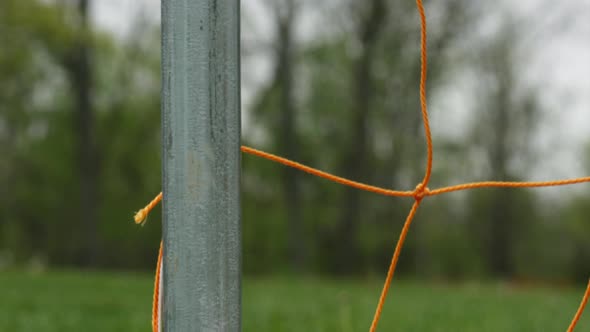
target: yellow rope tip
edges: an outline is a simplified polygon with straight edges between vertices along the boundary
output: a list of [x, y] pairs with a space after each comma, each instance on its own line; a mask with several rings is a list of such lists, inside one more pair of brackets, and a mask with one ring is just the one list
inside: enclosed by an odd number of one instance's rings
[[151, 210], [161, 201], [162, 197], [162, 193], [161, 193], [155, 198], [145, 207], [136, 212], [134, 216], [134, 220], [136, 224], [140, 224], [143, 226], [147, 220], [147, 218]]
[[144, 209], [137, 211], [136, 214], [134, 216], [134, 220], [136, 224], [144, 225], [147, 218], [147, 214]]

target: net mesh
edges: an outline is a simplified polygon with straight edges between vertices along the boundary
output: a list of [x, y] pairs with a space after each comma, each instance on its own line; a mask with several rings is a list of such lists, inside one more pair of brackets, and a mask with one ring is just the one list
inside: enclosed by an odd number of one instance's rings
[[[427, 60], [427, 29], [425, 12], [422, 0], [415, 0], [420, 19], [421, 43], [420, 52], [421, 68], [419, 92], [422, 118], [426, 140], [427, 156], [426, 167], [423, 179], [413, 190], [394, 190], [370, 185], [354, 181], [331, 174], [276, 155], [245, 146], [241, 146], [242, 152], [285, 165], [339, 184], [386, 196], [407, 197], [413, 198], [414, 202], [405, 221], [394, 251], [370, 328], [370, 332], [376, 331], [396, 268], [399, 257], [412, 222], [422, 201], [426, 197], [457, 191], [489, 187], [517, 188], [559, 186], [590, 182], [590, 176], [570, 179], [535, 182], [486, 181], [460, 184], [430, 190], [428, 186], [432, 172], [433, 154], [433, 147], [426, 98]], [[152, 328], [154, 332], [159, 331], [160, 325], [159, 309], [160, 289], [160, 277], [162, 265], [162, 244], [161, 242], [157, 264], [154, 291], [152, 317]], [[569, 332], [573, 331], [578, 322], [590, 296], [590, 279], [581, 302], [567, 330]], [[144, 222], [148, 214], [162, 199], [162, 193], [160, 193], [145, 207], [137, 212], [135, 216], [135, 222], [139, 224]]]

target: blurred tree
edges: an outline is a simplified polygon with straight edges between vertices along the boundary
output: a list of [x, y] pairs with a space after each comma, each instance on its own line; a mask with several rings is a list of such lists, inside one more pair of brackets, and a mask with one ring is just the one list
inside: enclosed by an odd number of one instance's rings
[[[565, 218], [567, 225], [566, 237], [560, 236], [560, 243], [564, 243], [563, 247], [567, 247], [569, 254], [568, 265], [569, 271], [563, 271], [570, 275], [575, 280], [581, 283], [587, 281], [590, 273], [590, 248], [588, 239], [590, 239], [590, 224], [588, 221], [588, 216], [590, 213], [587, 191], [585, 195], [576, 197], [565, 208]], [[551, 236], [556, 237], [555, 233]]]
[[[37, 256], [56, 264], [89, 264], [105, 266], [152, 266], [153, 253], [144, 249], [155, 249], [159, 235], [157, 222], [151, 228], [151, 243], [131, 223], [131, 210], [144, 203], [147, 196], [137, 196], [137, 192], [156, 193], [159, 189], [159, 58], [157, 33], [149, 29], [137, 29], [131, 39], [137, 42], [121, 43], [92, 29], [83, 17], [89, 3], [78, 2], [75, 7], [59, 2], [7, 0], [0, 3], [0, 38], [7, 51], [0, 54], [0, 147], [7, 157], [0, 160], [0, 182], [2, 201], [0, 212], [2, 246], [21, 260]], [[96, 146], [103, 146], [105, 154], [100, 166], [105, 172], [97, 172]], [[104, 201], [107, 208], [98, 209], [98, 201]], [[84, 199], [94, 207], [83, 206]]]
[[[278, 138], [279, 150], [291, 159], [298, 160], [300, 156], [296, 125], [296, 107], [294, 97], [294, 77], [293, 72], [295, 68], [294, 59], [294, 32], [298, 3], [294, 0], [274, 1], [274, 8], [276, 24], [276, 55], [273, 84], [280, 88], [280, 123], [278, 128], [280, 133]], [[288, 228], [289, 253], [292, 267], [300, 270], [305, 264], [305, 250], [303, 235], [303, 227], [299, 174], [295, 169], [284, 167], [282, 171], [282, 178], [286, 217]]]
[[[294, 31], [298, 13], [302, 4], [298, 0], [266, 1], [265, 3], [271, 14], [274, 34], [272, 44], [270, 60], [272, 64], [272, 75], [268, 84], [259, 91], [253, 109], [254, 114], [262, 120], [264, 130], [276, 134], [270, 142], [277, 147], [268, 147], [277, 150], [283, 155], [294, 160], [299, 160], [299, 140], [297, 132], [297, 107], [294, 94], [295, 90], [296, 47]], [[282, 195], [281, 213], [286, 221], [286, 248], [290, 267], [297, 270], [303, 269], [306, 264], [306, 248], [304, 236], [304, 222], [302, 218], [302, 210], [299, 172], [291, 168], [283, 167], [279, 170]], [[249, 170], [249, 163], [245, 163], [245, 169]], [[248, 237], [246, 237], [246, 247], [249, 247]], [[246, 196], [250, 193], [246, 188]]]
[[[590, 191], [587, 189], [576, 195], [564, 206], [556, 211], [553, 216], [556, 220], [565, 221], [565, 232], [563, 222], [556, 223], [557, 231], [553, 232], [549, 237], [549, 241], [559, 241], [562, 251], [565, 249], [568, 255], [561, 255], [561, 261], [566, 260], [568, 264], [569, 273], [577, 282], [584, 283], [587, 281], [590, 274], [590, 247], [589, 243], [590, 235], [590, 224], [587, 219], [590, 213], [589, 195]], [[583, 151], [584, 168], [587, 175], [590, 171], [590, 142], [586, 142]]]
[[44, 139], [49, 130], [49, 125], [54, 117], [47, 112], [59, 97], [59, 93], [52, 94], [48, 85], [59, 86], [60, 82], [55, 76], [55, 66], [52, 66], [51, 58], [63, 44], [70, 40], [71, 33], [63, 24], [58, 10], [54, 7], [31, 0], [7, 0], [0, 3], [0, 44], [4, 45], [0, 57], [0, 150], [3, 155], [0, 172], [0, 187], [5, 188], [0, 194], [3, 202], [0, 218], [4, 223], [2, 228], [8, 248], [16, 253], [17, 259], [31, 255], [44, 256], [48, 248], [47, 236], [49, 228], [45, 215], [50, 208], [41, 192], [45, 189], [46, 184], [39, 163], [48, 170], [52, 170], [52, 160], [39, 161], [33, 156], [38, 152], [34, 144]]
[[[530, 138], [539, 117], [539, 108], [536, 102], [535, 91], [523, 85], [517, 76], [518, 59], [516, 49], [518, 34], [514, 24], [505, 24], [503, 29], [497, 34], [494, 40], [485, 47], [483, 54], [478, 61], [481, 67], [481, 87], [485, 90], [479, 99], [484, 102], [483, 107], [484, 112], [479, 113], [473, 128], [473, 148], [481, 150], [488, 166], [485, 177], [501, 181], [518, 181], [530, 165], [529, 161], [531, 156]], [[470, 194], [472, 208], [470, 221], [482, 248], [482, 252], [492, 274], [498, 277], [512, 277], [516, 270], [515, 261], [516, 243], [523, 234], [523, 227], [531, 218], [532, 208], [526, 209], [526, 206], [532, 207], [533, 196], [525, 188], [519, 191], [500, 189], [487, 189]]]
[[[301, 128], [302, 160], [308, 161], [316, 167], [338, 173], [341, 167], [343, 155], [349, 148], [345, 143], [345, 139], [349, 134], [349, 125], [351, 98], [350, 90], [352, 85], [352, 58], [347, 46], [350, 34], [340, 33], [327, 40], [316, 41], [305, 49], [302, 58], [303, 63], [301, 73], [305, 82], [302, 86], [303, 104], [301, 115]], [[335, 265], [336, 259], [343, 242], [339, 242], [336, 233], [341, 210], [343, 187], [319, 178], [304, 176], [302, 185], [305, 199], [306, 211], [305, 219], [312, 237], [311, 250], [313, 260], [318, 271], [335, 273], [337, 269]]]
[[98, 182], [100, 171], [99, 149], [96, 137], [96, 117], [93, 105], [93, 79], [92, 52], [91, 48], [92, 38], [91, 30], [88, 23], [89, 8], [90, 4], [89, 0], [78, 0], [78, 23], [75, 28], [78, 33], [63, 61], [74, 97], [75, 105], [75, 115], [73, 124], [77, 137], [77, 146], [78, 170], [80, 178], [80, 198], [79, 219], [83, 226], [84, 249], [82, 251], [81, 264], [91, 266], [96, 263], [98, 252], [98, 226], [97, 214], [100, 205], [98, 191]]
[[[372, 0], [365, 2], [366, 6], [351, 6], [358, 15], [355, 37], [358, 41], [360, 50], [357, 58], [353, 65], [353, 85], [351, 91], [353, 96], [351, 121], [349, 125], [350, 132], [346, 140], [347, 148], [341, 166], [343, 175], [347, 178], [363, 182], [367, 181], [372, 159], [371, 149], [369, 143], [369, 124], [375, 92], [374, 77], [374, 65], [377, 45], [386, 24], [387, 14], [389, 10], [387, 2], [383, 0]], [[358, 245], [359, 223], [362, 209], [359, 190], [346, 187], [341, 205], [341, 213], [336, 231], [332, 233], [331, 243], [338, 253], [334, 262], [335, 273], [350, 273], [358, 270], [361, 265]]]

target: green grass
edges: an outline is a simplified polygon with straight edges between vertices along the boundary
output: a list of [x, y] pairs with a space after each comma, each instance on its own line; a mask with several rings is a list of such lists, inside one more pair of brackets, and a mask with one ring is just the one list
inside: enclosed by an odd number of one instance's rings
[[[12, 332], [31, 331], [80, 331], [85, 332], [102, 331], [150, 331], [150, 320], [152, 281], [150, 275], [140, 274], [69, 272], [56, 272], [33, 274], [21, 272], [0, 272], [0, 331]], [[395, 281], [388, 299], [378, 331], [494, 331], [565, 331], [581, 298], [583, 289], [518, 288], [491, 284], [466, 284], [453, 286], [437, 285], [403, 281]], [[247, 279], [244, 284], [243, 299], [243, 331], [367, 331], [381, 287], [381, 281], [341, 281], [314, 279], [267, 278], [263, 279]], [[576, 331], [590, 331], [590, 312], [583, 317]]]

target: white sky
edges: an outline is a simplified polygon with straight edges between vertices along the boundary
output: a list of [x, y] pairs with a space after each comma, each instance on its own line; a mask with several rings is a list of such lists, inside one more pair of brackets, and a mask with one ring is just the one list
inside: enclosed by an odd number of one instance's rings
[[[557, 2], [541, 0], [503, 0], [497, 3], [497, 9], [514, 14], [522, 22], [522, 29], [537, 31], [539, 26], [544, 26], [554, 13], [564, 11], [565, 20], [555, 28], [531, 34], [530, 46], [533, 55], [526, 63], [527, 67], [523, 71], [535, 86], [542, 87], [541, 102], [550, 110], [546, 120], [543, 124], [543, 133], [539, 139], [539, 146], [550, 146], [552, 151], [529, 179], [547, 179], [557, 177], [572, 177], [584, 175], [581, 150], [582, 143], [590, 144], [590, 25], [590, 0], [562, 0]], [[98, 26], [121, 36], [125, 35], [134, 19], [140, 14], [158, 22], [160, 18], [160, 0], [94, 0], [93, 5], [93, 18]], [[466, 103], [461, 94], [462, 90], [459, 83], [457, 88], [449, 90], [449, 103], [439, 106], [445, 110], [444, 118], [433, 117], [433, 133], [448, 131], [448, 123], [461, 124], [478, 105]], [[272, 37], [261, 0], [242, 0], [242, 12], [256, 18], [242, 21], [242, 37], [268, 41]], [[257, 85], [267, 79], [269, 74], [269, 66], [266, 58], [260, 57], [248, 63], [248, 67], [256, 68], [254, 77], [250, 73], [243, 83], [243, 95], [246, 100], [251, 96]], [[313, 35], [313, 14], [304, 15], [300, 39]], [[447, 109], [456, 111], [447, 113]]]

